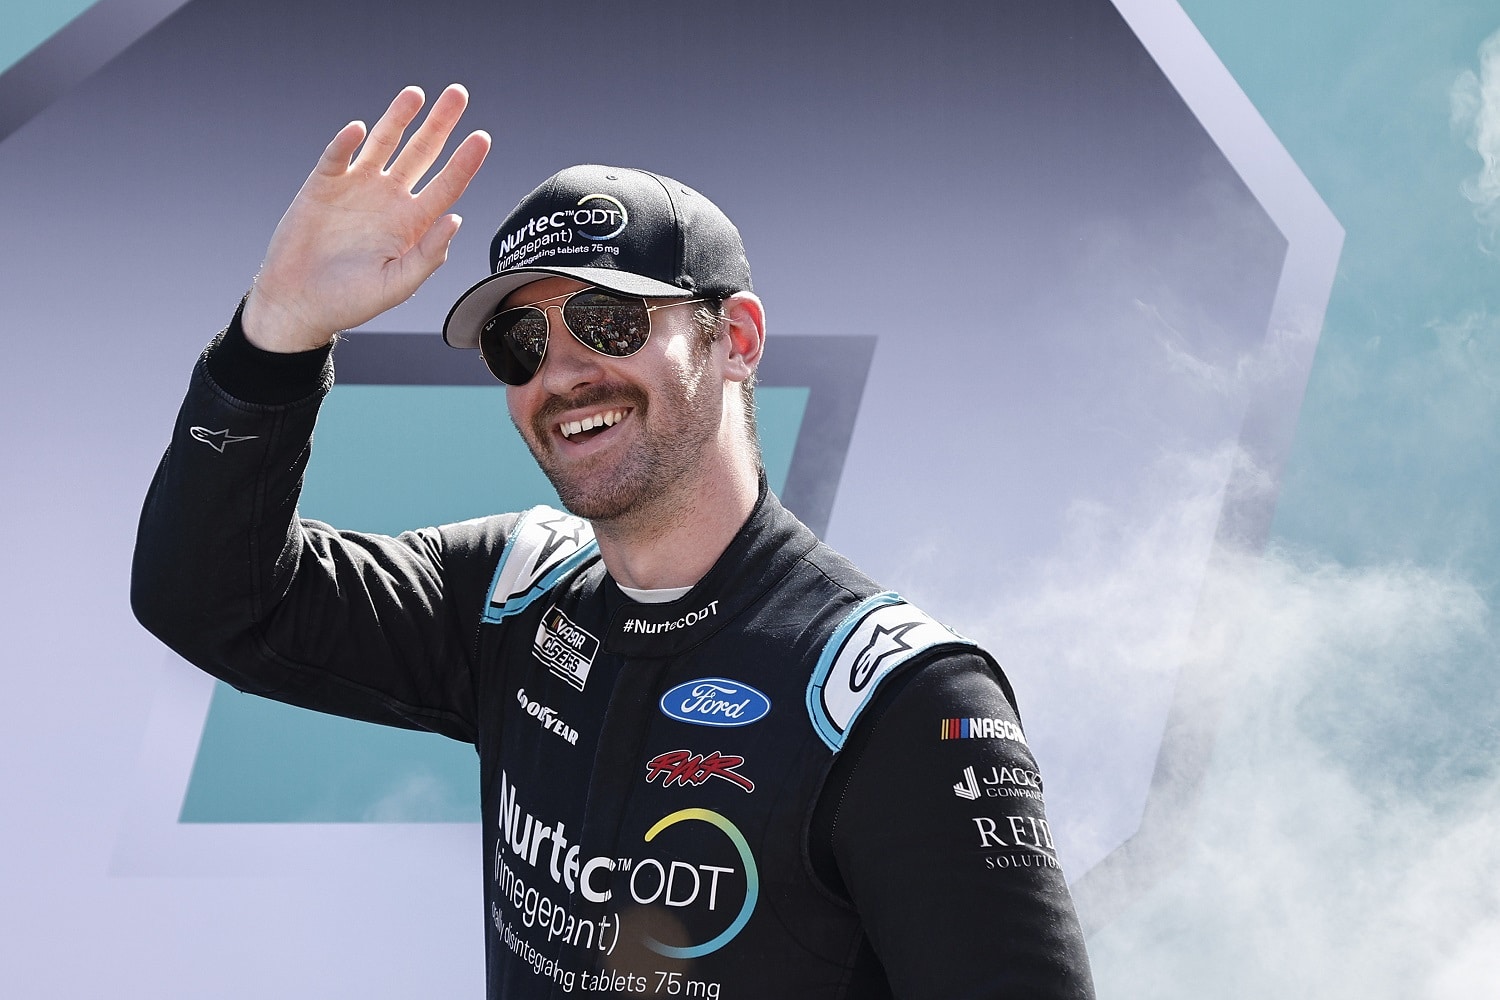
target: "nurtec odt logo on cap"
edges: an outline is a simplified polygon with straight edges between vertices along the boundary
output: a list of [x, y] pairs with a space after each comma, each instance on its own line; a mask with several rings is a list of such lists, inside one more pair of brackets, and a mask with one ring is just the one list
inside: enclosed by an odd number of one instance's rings
[[501, 240], [496, 248], [496, 271], [525, 265], [538, 256], [557, 252], [559, 245], [572, 244], [576, 239], [596, 244], [613, 240], [621, 234], [629, 223], [629, 212], [620, 200], [608, 194], [594, 193], [581, 197], [574, 207], [532, 217]]
[[617, 237], [625, 228], [629, 220], [628, 211], [619, 200], [607, 194], [597, 193], [583, 196], [572, 213], [574, 223], [583, 238], [595, 242], [603, 242]]

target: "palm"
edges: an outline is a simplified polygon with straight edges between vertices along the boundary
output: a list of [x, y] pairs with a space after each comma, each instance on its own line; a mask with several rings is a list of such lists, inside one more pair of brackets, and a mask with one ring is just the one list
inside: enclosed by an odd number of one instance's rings
[[444, 260], [459, 218], [447, 213], [477, 171], [489, 147], [488, 136], [479, 131], [467, 137], [437, 174], [418, 191], [413, 188], [436, 160], [463, 111], [468, 97], [460, 86], [446, 89], [404, 147], [400, 138], [423, 104], [421, 91], [413, 87], [401, 92], [366, 137], [363, 123], [352, 122], [334, 137], [277, 227], [246, 309], [245, 328], [252, 341], [272, 350], [303, 350], [326, 343], [337, 331], [359, 325], [409, 297]]

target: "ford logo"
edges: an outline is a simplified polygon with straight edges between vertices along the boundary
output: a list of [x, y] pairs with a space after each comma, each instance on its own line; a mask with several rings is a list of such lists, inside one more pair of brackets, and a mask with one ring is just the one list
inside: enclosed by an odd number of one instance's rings
[[665, 693], [660, 700], [660, 708], [666, 716], [682, 722], [713, 727], [736, 727], [751, 724], [767, 715], [771, 706], [769, 698], [754, 688], [740, 682], [715, 677], [696, 679], [674, 687]]

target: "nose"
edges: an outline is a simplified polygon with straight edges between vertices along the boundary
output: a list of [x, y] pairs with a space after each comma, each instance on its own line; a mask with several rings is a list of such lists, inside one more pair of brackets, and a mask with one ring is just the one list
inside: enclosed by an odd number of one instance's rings
[[561, 304], [551, 303], [542, 308], [548, 320], [548, 343], [543, 363], [537, 375], [544, 390], [552, 395], [565, 395], [598, 380], [601, 374], [600, 356], [579, 343], [567, 327], [563, 317]]

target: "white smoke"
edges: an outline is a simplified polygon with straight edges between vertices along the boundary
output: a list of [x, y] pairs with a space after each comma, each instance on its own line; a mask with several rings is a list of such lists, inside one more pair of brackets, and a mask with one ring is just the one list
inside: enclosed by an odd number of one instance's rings
[[[1210, 456], [1163, 459], [1151, 494], [1123, 505], [1079, 504], [1067, 544], [1043, 567], [1027, 597], [1005, 601], [975, 631], [1026, 675], [1040, 663], [1073, 693], [1066, 733], [1050, 734], [1095, 755], [1115, 753], [1133, 739], [1126, 729], [1161, 724], [1140, 716], [1171, 691], [1184, 664], [1209, 664], [1223, 684], [1199, 709], [1212, 716], [1213, 754], [1197, 808], [1175, 818], [1184, 833], [1162, 880], [1143, 891], [1091, 903], [1117, 916], [1090, 939], [1102, 996], [1152, 998], [1296, 996], [1448, 1000], [1500, 992], [1500, 776], [1496, 772], [1496, 654], [1490, 605], [1479, 589], [1458, 573], [1409, 564], [1354, 566], [1278, 547], [1264, 554], [1207, 551], [1227, 465], [1242, 458], [1228, 448]], [[1130, 793], [1106, 767], [1080, 774], [1075, 764], [1066, 801], [1049, 794], [1049, 813], [1070, 839], [1070, 876], [1109, 848], [1110, 831], [1090, 825], [1089, 811]], [[1029, 676], [1032, 695], [1054, 681]], [[1433, 352], [1434, 368], [1453, 363], [1444, 352]]]
[[424, 822], [435, 816], [449, 816], [462, 813], [451, 787], [438, 776], [419, 769], [409, 768], [391, 777], [381, 795], [367, 806], [360, 819], [364, 823], [385, 823]]
[[[1131, 787], [1121, 752], [1160, 730], [1183, 665], [1209, 666], [1219, 685], [1186, 703], [1188, 720], [1213, 736], [1205, 777], [1185, 766], [1154, 792], [1188, 790], [1168, 863], [1155, 881], [1079, 894], [1101, 918], [1089, 940], [1101, 996], [1164, 1000], [1276, 996], [1442, 1000], [1500, 995], [1500, 651], [1490, 592], [1463, 569], [1475, 553], [1493, 552], [1492, 504], [1452, 497], [1400, 478], [1434, 472], [1432, 482], [1451, 486], [1474, 456], [1492, 457], [1500, 412], [1500, 318], [1480, 309], [1428, 323], [1381, 356], [1378, 334], [1319, 357], [1319, 445], [1303, 455], [1297, 502], [1328, 530], [1334, 544], [1350, 552], [1422, 552], [1428, 561], [1338, 559], [1328, 553], [1273, 546], [1267, 553], [1211, 550], [1229, 468], [1240, 469], [1239, 483], [1270, 488], [1270, 476], [1245, 475], [1246, 457], [1233, 445], [1162, 456], [1138, 494], [1080, 500], [1069, 510], [1065, 540], [1035, 566], [991, 571], [992, 586], [966, 600], [943, 582], [940, 560], [916, 561], [905, 589], [924, 594], [1007, 663], [1048, 782], [1048, 807], [1070, 877], [1077, 878], [1119, 842], [1120, 807], [1143, 797], [1150, 770]], [[1161, 349], [1162, 367], [1212, 403], [1237, 399], [1279, 381], [1305, 330], [1273, 339], [1264, 352], [1236, 355], [1184, 304], [1136, 291], [1133, 319]], [[1480, 48], [1479, 68], [1453, 86], [1453, 120], [1483, 163], [1464, 188], [1493, 250], [1500, 244], [1500, 37], [1499, 31]], [[1350, 428], [1349, 441], [1328, 442], [1328, 428]], [[1319, 460], [1357, 470], [1353, 475], [1308, 464]], [[1381, 436], [1366, 432], [1360, 421], [1379, 421]]]
[[[1211, 549], [1230, 469], [1249, 490], [1273, 488], [1268, 475], [1256, 476], [1237, 447], [1162, 456], [1138, 495], [1075, 503], [1063, 544], [987, 607], [960, 605], [956, 623], [1010, 663], [1025, 709], [1039, 702], [1065, 705], [1066, 715], [1027, 716], [1032, 743], [1047, 743], [1048, 805], [1071, 878], [1080, 876], [1119, 841], [1119, 822], [1104, 820], [1144, 794], [1146, 776], [1132, 784], [1118, 757], [1160, 727], [1185, 665], [1220, 681], [1187, 712], [1213, 738], [1206, 778], [1187, 765], [1177, 779], [1198, 806], [1172, 818], [1180, 835], [1161, 879], [1108, 898], [1079, 894], [1103, 919], [1090, 941], [1101, 996], [1152, 998], [1299, 996], [1441, 1000], [1500, 995], [1500, 653], [1489, 595], [1460, 569], [1465, 549], [1487, 541], [1488, 525], [1467, 522], [1476, 506], [1435, 499], [1396, 528], [1442, 539], [1454, 558], [1439, 566], [1400, 561], [1358, 564], [1281, 546], [1264, 553]], [[1403, 455], [1478, 455], [1500, 419], [1500, 321], [1480, 310], [1421, 330], [1408, 363], [1383, 370], [1324, 371], [1325, 400], [1366, 413], [1377, 397], [1417, 407], [1409, 438], [1391, 444]], [[1178, 365], [1182, 377], [1231, 395], [1259, 383], [1275, 360], [1247, 357]], [[1383, 527], [1361, 522], [1350, 537]]]
[[[1049, 807], [1070, 878], [1099, 861], [1133, 831], [1156, 759], [1160, 736], [1181, 670], [1195, 657], [1193, 625], [1228, 475], [1240, 453], [1228, 447], [1204, 456], [1164, 456], [1153, 471], [1150, 487], [1134, 500], [1078, 501], [1067, 512], [1065, 536], [1057, 550], [991, 607], [965, 617], [963, 629], [994, 651], [1012, 675], [1049, 783]], [[1061, 705], [1067, 715], [1050, 719], [1036, 715], [1037, 705]]]
[[1487, 760], [1493, 748], [1493, 689], [1489, 607], [1475, 588], [1457, 577], [1413, 566], [1347, 567], [1276, 552], [1241, 574], [1243, 639], [1196, 825], [1170, 876], [1094, 938], [1100, 973], [1116, 996], [1175, 996], [1464, 997], [1495, 995], [1500, 976], [1494, 945], [1500, 937], [1500, 784]]
[[[1160, 882], [1090, 904], [1114, 917], [1090, 939], [1102, 996], [1153, 998], [1296, 996], [1443, 1000], [1500, 994], [1500, 731], [1500, 656], [1489, 597], [1459, 570], [1401, 562], [1349, 566], [1326, 556], [1274, 547], [1267, 554], [1208, 549], [1227, 469], [1245, 458], [1228, 446], [1209, 455], [1165, 457], [1159, 463], [1149, 489], [1133, 499], [1075, 505], [1067, 541], [1038, 571], [1026, 596], [1002, 601], [976, 630], [1024, 673], [1040, 664], [1058, 679], [1028, 677], [1028, 688], [1069, 688], [1078, 711], [1060, 737], [1093, 754], [1112, 754], [1161, 721], [1146, 714], [1187, 664], [1210, 665], [1223, 684], [1194, 709], [1213, 736], [1213, 754], [1197, 808], [1174, 818], [1182, 835]], [[1421, 422], [1427, 445], [1463, 454], [1468, 437], [1491, 435], [1500, 411], [1500, 351], [1495, 319], [1478, 312], [1427, 328], [1426, 351], [1361, 390], [1427, 401]], [[1048, 801], [1055, 825], [1068, 831], [1073, 859], [1096, 858], [1114, 833], [1077, 818], [1137, 791], [1080, 771], [1076, 762], [1065, 776], [1071, 795]], [[1456, 550], [1484, 526], [1450, 524]]]
[[1464, 134], [1468, 143], [1481, 157], [1483, 166], [1479, 173], [1465, 182], [1462, 188], [1464, 195], [1474, 204], [1476, 217], [1489, 230], [1485, 237], [1486, 248], [1493, 249], [1500, 236], [1500, 30], [1485, 40], [1479, 50], [1479, 71], [1466, 70], [1457, 79], [1450, 91], [1451, 118], [1454, 126]]
[[[1211, 358], [1191, 346], [1192, 337], [1166, 317], [1161, 306], [1135, 299], [1132, 304], [1159, 349], [1163, 367], [1211, 394], [1244, 405], [1252, 394], [1281, 382], [1297, 364], [1296, 359], [1306, 356], [1309, 343], [1317, 340], [1320, 321], [1302, 318], [1270, 328], [1266, 338], [1251, 349], [1234, 352], [1227, 357]], [[1197, 315], [1192, 321], [1200, 334], [1205, 320]]]

